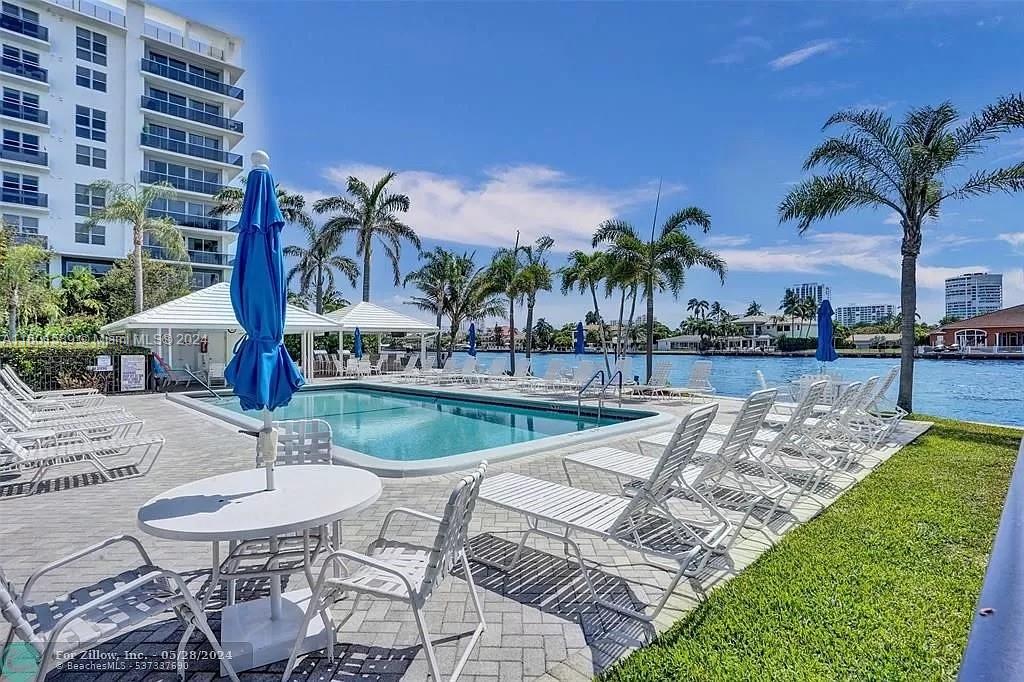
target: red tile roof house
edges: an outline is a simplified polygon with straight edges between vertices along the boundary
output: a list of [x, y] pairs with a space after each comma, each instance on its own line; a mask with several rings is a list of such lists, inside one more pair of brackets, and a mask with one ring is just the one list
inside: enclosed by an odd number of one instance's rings
[[1018, 305], [949, 324], [930, 332], [930, 340], [933, 345], [972, 347], [982, 346], [991, 349], [1024, 351], [1024, 305]]

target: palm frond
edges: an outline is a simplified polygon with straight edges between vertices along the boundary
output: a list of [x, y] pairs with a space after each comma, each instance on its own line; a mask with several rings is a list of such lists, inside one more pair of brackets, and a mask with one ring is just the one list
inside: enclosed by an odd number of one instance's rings
[[837, 173], [824, 176], [815, 176], [800, 183], [791, 189], [778, 208], [781, 222], [797, 220], [799, 233], [805, 232], [814, 222], [838, 215], [854, 207], [868, 207], [887, 206], [905, 218], [906, 214], [904, 207], [894, 202], [880, 191], [878, 181], [849, 173]]

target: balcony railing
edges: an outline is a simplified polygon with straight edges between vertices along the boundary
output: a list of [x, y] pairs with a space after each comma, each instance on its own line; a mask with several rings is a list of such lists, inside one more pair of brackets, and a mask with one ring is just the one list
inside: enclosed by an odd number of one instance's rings
[[0, 64], [0, 68], [3, 72], [23, 77], [44, 83], [48, 83], [48, 74], [47, 70], [42, 68], [37, 65], [28, 63], [21, 60], [10, 57], [4, 56]]
[[0, 148], [0, 158], [6, 161], [28, 163], [43, 166], [48, 166], [48, 153], [37, 150], [31, 150], [22, 148], [18, 149], [6, 147]]
[[173, 187], [180, 190], [213, 195], [224, 189], [224, 185], [189, 179], [183, 177], [143, 170], [140, 174], [140, 182], [147, 184], [155, 184], [163, 182], [170, 184]]
[[187, 39], [179, 33], [147, 22], [144, 27], [144, 32], [146, 36], [197, 54], [210, 57], [224, 62], [225, 56], [224, 50], [194, 39]]
[[242, 156], [219, 149], [175, 140], [143, 132], [141, 136], [141, 145], [168, 151], [236, 166], [240, 168], [242, 164]]
[[0, 193], [0, 200], [5, 203], [11, 203], [44, 208], [48, 207], [48, 195], [37, 191], [10, 188], [4, 187]]
[[17, 245], [33, 244], [38, 246], [45, 250], [48, 250], [48, 240], [47, 236], [38, 234], [15, 231], [8, 231], [12, 244]]
[[85, 0], [47, 0], [51, 3], [74, 11], [79, 13], [122, 28], [126, 26], [126, 18], [124, 14], [115, 10], [100, 7]]
[[[193, 250], [187, 250], [188, 260], [193, 263], [207, 265], [223, 265], [226, 261], [226, 254], [221, 253]], [[143, 248], [149, 256], [156, 259], [177, 261], [181, 259], [170, 254], [166, 247], [148, 245]]]
[[147, 214], [152, 217], [167, 217], [171, 219], [179, 226], [189, 227], [220, 231], [225, 231], [230, 230], [231, 226], [230, 222], [219, 218], [155, 209], [148, 209]]
[[36, 23], [8, 14], [0, 14], [0, 27], [16, 32], [29, 37], [48, 42], [48, 29]]
[[240, 134], [243, 134], [243, 123], [221, 116], [213, 114], [197, 109], [142, 95], [141, 104], [142, 108], [174, 116], [180, 118], [220, 128]]
[[3, 101], [0, 110], [0, 114], [10, 117], [16, 118], [27, 121], [43, 124], [48, 124], [48, 115], [47, 111], [17, 103], [8, 101]]
[[166, 65], [143, 57], [141, 67], [143, 71], [157, 75], [196, 87], [240, 100], [244, 99], [244, 93], [242, 89], [230, 85], [226, 83], [188, 72], [184, 70]]

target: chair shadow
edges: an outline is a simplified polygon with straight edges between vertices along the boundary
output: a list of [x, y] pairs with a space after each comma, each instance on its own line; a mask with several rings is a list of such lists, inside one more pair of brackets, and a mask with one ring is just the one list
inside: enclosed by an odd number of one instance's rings
[[[118, 482], [121, 478], [136, 476], [140, 471], [133, 465], [111, 468], [108, 473], [110, 480], [106, 480], [95, 470], [55, 477], [42, 480], [31, 497], [44, 494], [61, 492], [67, 490]], [[28, 489], [29, 481], [17, 481], [18, 477], [12, 476], [0, 479], [0, 500], [6, 497], [11, 497], [23, 494]], [[29, 469], [24, 477], [28, 479]]]
[[[648, 643], [654, 638], [655, 630], [650, 623], [596, 605], [574, 561], [527, 547], [523, 551], [517, 564], [505, 571], [471, 560], [473, 579], [477, 586], [561, 619], [580, 624], [585, 640], [592, 653], [594, 672], [599, 673], [633, 649]], [[588, 561], [587, 569], [600, 599], [640, 612], [648, 605], [634, 595], [630, 585], [624, 579], [600, 570]], [[518, 544], [484, 532], [470, 539], [470, 547], [473, 557], [504, 564], [511, 560]], [[463, 572], [459, 568], [455, 573], [461, 576]]]

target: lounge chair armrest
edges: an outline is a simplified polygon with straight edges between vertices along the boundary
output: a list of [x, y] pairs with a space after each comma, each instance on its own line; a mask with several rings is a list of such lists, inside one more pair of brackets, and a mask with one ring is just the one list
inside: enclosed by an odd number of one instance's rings
[[334, 552], [327, 557], [324, 563], [318, 583], [322, 583], [329, 574], [329, 564], [338, 563], [348, 572], [343, 560], [348, 560], [368, 566], [399, 578], [407, 589], [410, 595], [414, 593], [414, 587], [403, 573], [390, 565], [361, 553], [342, 549]]
[[29, 577], [21, 594], [23, 600], [27, 598], [31, 589], [42, 576], [77, 560], [118, 543], [127, 543], [133, 545], [138, 551], [144, 563], [152, 566], [152, 561], [140, 541], [133, 536], [125, 534], [111, 537], [66, 556], [42, 567], [36, 571]]
[[383, 523], [379, 534], [378, 539], [384, 538], [387, 530], [393, 517], [400, 514], [411, 516], [432, 522], [438, 524], [442, 523], [442, 518], [431, 514], [410, 508], [404, 507], [397, 507], [388, 512]]

